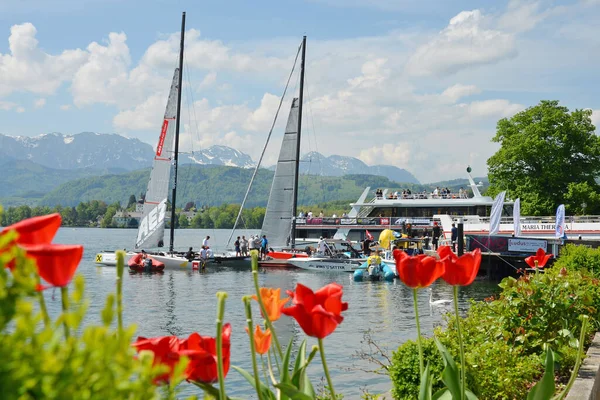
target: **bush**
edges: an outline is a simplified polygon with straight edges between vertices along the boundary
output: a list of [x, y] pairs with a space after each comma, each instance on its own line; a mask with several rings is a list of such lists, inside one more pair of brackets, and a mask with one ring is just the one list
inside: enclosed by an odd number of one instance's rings
[[[592, 332], [598, 329], [600, 302], [600, 287], [598, 279], [587, 272], [585, 266], [593, 264], [581, 259], [583, 251], [579, 249], [569, 249], [571, 258], [580, 260], [568, 269], [560, 267], [559, 263], [542, 273], [524, 275], [518, 279], [506, 278], [499, 284], [503, 289], [498, 298], [480, 302], [473, 302], [461, 324], [466, 355], [468, 387], [481, 399], [502, 399], [525, 398], [529, 387], [540, 378], [543, 372], [542, 358], [544, 345], [548, 344], [558, 356], [559, 367], [556, 371], [560, 382], [564, 382], [575, 362], [581, 327], [580, 314], [588, 315], [591, 319], [586, 337], [591, 338]], [[418, 351], [415, 342], [407, 342], [395, 352], [390, 371], [390, 376], [394, 386], [393, 393], [396, 399], [415, 398], [419, 388], [418, 365]], [[458, 344], [454, 315], [448, 314], [446, 329], [437, 328], [436, 335], [457, 360]], [[434, 365], [441, 365], [442, 361], [431, 339], [427, 339], [429, 357], [437, 360]], [[436, 379], [440, 376], [437, 370], [432, 376]]]
[[[102, 315], [103, 325], [81, 327], [87, 308], [87, 301], [84, 297], [84, 280], [79, 275], [74, 282], [74, 290], [70, 298], [70, 309], [45, 326], [39, 311], [36, 288], [36, 268], [33, 261], [25, 259], [23, 252], [15, 246], [8, 248], [0, 244], [0, 361], [0, 392], [5, 400], [22, 399], [157, 399], [162, 397], [160, 389], [153, 384], [153, 379], [161, 370], [152, 367], [152, 356], [136, 358], [130, 345], [136, 327], [131, 327], [120, 332], [110, 328], [115, 314], [115, 294], [108, 296]], [[16, 265], [12, 272], [5, 268], [5, 263], [16, 255]], [[62, 332], [64, 322], [69, 327], [71, 334], [67, 339]], [[174, 398], [175, 393], [171, 392], [165, 397]]]
[[568, 244], [561, 249], [560, 256], [554, 264], [554, 268], [565, 268], [570, 271], [587, 271], [595, 277], [600, 277], [600, 249], [594, 249], [581, 245]]
[[[390, 378], [393, 384], [392, 394], [394, 398], [404, 400], [413, 399], [418, 398], [420, 377], [419, 374], [419, 353], [417, 343], [409, 340], [401, 345], [393, 354], [392, 359], [392, 363], [389, 369]], [[443, 362], [440, 356], [437, 348], [432, 338], [422, 338], [423, 354], [425, 365], [429, 364], [431, 376], [435, 378], [440, 377], [443, 369]], [[442, 382], [438, 380], [434, 385], [434, 392], [443, 387]]]

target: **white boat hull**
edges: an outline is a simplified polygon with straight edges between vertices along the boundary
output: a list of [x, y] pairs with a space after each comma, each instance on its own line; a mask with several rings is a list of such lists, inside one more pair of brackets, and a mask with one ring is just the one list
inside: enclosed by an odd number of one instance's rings
[[[95, 263], [99, 265], [111, 267], [116, 267], [117, 263], [117, 258], [115, 252], [100, 252], [102, 253], [97, 253], [95, 259]], [[129, 258], [138, 253], [132, 252], [126, 252], [124, 260], [126, 266]]]
[[[356, 259], [352, 259], [342, 258], [338, 259], [332, 258], [310, 258], [293, 258], [285, 260], [286, 263], [298, 268], [312, 271], [323, 272], [353, 272], [360, 268], [366, 261], [366, 258]], [[395, 262], [392, 260], [384, 260], [385, 263], [389, 265], [393, 272], [395, 270]]]

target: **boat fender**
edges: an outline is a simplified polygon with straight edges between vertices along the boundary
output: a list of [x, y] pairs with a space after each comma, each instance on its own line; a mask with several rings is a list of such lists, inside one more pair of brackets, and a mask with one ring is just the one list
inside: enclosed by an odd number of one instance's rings
[[390, 282], [394, 281], [395, 275], [392, 271], [387, 271], [386, 273], [385, 271], [384, 277], [385, 281]]
[[358, 282], [363, 280], [365, 270], [361, 269], [357, 269], [353, 274], [353, 280]]

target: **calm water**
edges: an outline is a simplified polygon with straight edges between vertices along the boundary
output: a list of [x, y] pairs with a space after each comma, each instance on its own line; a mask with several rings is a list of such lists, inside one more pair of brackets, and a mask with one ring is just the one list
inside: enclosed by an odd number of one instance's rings
[[[317, 273], [298, 271], [270, 271], [259, 275], [261, 286], [292, 290], [298, 282], [315, 290], [331, 282], [336, 282], [344, 286], [343, 300], [349, 302], [349, 310], [344, 313], [345, 320], [325, 341], [326, 355], [336, 390], [349, 398], [359, 398], [363, 387], [374, 393], [387, 391], [392, 387], [388, 377], [362, 372], [375, 367], [355, 357], [355, 351], [368, 350], [362, 342], [364, 333], [370, 329], [378, 344], [389, 352], [408, 339], [416, 339], [411, 290], [399, 282], [353, 282], [348, 273], [331, 272]], [[244, 330], [245, 320], [242, 296], [253, 293], [253, 284], [249, 268], [238, 269], [219, 267], [204, 274], [182, 271], [168, 271], [161, 275], [125, 274], [123, 287], [125, 324], [137, 324], [137, 335], [148, 337], [166, 335], [186, 336], [195, 331], [208, 336], [215, 336], [216, 291], [229, 292], [225, 320], [233, 326], [231, 363], [251, 371], [247, 336]], [[84, 258], [78, 270], [86, 279], [86, 290], [90, 305], [87, 322], [97, 322], [107, 294], [115, 290], [116, 268], [96, 266], [93, 261], [96, 253], [103, 250], [132, 247], [137, 231], [131, 230], [80, 228], [61, 228], [53, 242], [65, 244], [77, 243], [85, 246]], [[203, 237], [210, 234], [212, 247], [222, 251], [230, 230], [177, 230], [176, 235], [176, 248], [182, 250], [190, 247], [199, 248]], [[421, 290], [419, 294], [421, 321], [424, 335], [430, 335], [434, 327], [442, 322], [441, 309], [429, 307], [429, 291]], [[481, 281], [461, 290], [460, 307], [465, 310], [469, 298], [481, 299], [497, 291], [496, 285]], [[275, 325], [281, 342], [287, 344], [291, 337], [298, 345], [305, 336], [292, 319], [283, 316]], [[230, 394], [247, 398], [251, 397], [251, 387], [236, 371], [230, 370], [226, 382]], [[451, 299], [453, 290], [442, 282], [433, 285], [433, 299]], [[60, 295], [49, 290], [46, 294], [50, 313], [57, 314], [60, 308]], [[312, 364], [311, 379], [315, 387], [321, 384], [322, 374], [321, 365], [317, 356]], [[197, 393], [195, 386], [187, 385], [183, 388], [186, 394]], [[240, 231], [235, 235], [249, 235], [258, 231]], [[255, 317], [260, 315], [256, 306], [252, 311]], [[317, 340], [308, 340], [309, 349]]]

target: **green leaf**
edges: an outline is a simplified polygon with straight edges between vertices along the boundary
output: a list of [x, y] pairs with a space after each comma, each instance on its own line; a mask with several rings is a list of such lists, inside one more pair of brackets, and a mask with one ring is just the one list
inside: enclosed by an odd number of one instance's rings
[[461, 399], [460, 372], [453, 359], [451, 355], [448, 351], [439, 340], [437, 337], [434, 337], [435, 343], [443, 359], [445, 367], [442, 373], [442, 380], [450, 392], [453, 398]]
[[533, 386], [528, 394], [527, 400], [547, 400], [551, 398], [555, 391], [554, 374], [554, 354], [552, 350], [548, 347], [546, 354], [545, 372], [540, 381], [539, 381]]
[[432, 382], [431, 378], [429, 362], [428, 362], [424, 371], [421, 377], [418, 400], [432, 400]]
[[432, 400], [453, 400], [453, 397], [448, 388], [442, 388], [433, 395]]
[[286, 383], [280, 383], [275, 386], [283, 393], [293, 400], [313, 400], [314, 397], [301, 392], [294, 386], [290, 384]]
[[[255, 380], [253, 376], [248, 372], [241, 368], [234, 365], [230, 367], [234, 369], [239, 373], [250, 383], [255, 390], [256, 390]], [[263, 382], [259, 380], [260, 388], [261, 393], [263, 398], [274, 399], [277, 397]]]
[[288, 383], [290, 382], [289, 371], [289, 365], [291, 354], [293, 337], [291, 337], [289, 342], [283, 360], [282, 364], [281, 377], [281, 383]]

